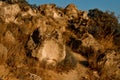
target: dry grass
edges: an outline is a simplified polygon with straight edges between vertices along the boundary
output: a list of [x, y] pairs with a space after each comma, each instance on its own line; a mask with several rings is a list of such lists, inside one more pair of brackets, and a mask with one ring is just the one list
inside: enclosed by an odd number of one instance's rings
[[[41, 13], [37, 16], [33, 16], [29, 15], [22, 17], [22, 13], [19, 13], [16, 17], [17, 20], [18, 18], [18, 22], [22, 22], [22, 24], [16, 24], [13, 22], [7, 24], [3, 22], [1, 18], [0, 21], [0, 43], [2, 43], [8, 50], [7, 56], [7, 60], [5, 61], [5, 65], [7, 65], [7, 69], [9, 69], [11, 75], [12, 73], [16, 78], [24, 80], [29, 80], [29, 74], [34, 74], [39, 76], [43, 78], [43, 80], [54, 80], [52, 79], [57, 80], [57, 79], [53, 78], [57, 76], [59, 79], [59, 73], [65, 73], [76, 69], [76, 65], [79, 64], [79, 63], [69, 49], [66, 54], [67, 54], [65, 58], [62, 62], [58, 63], [57, 66], [47, 66], [44, 61], [43, 64], [40, 63], [38, 59], [32, 57], [27, 55], [27, 50], [25, 49], [28, 38], [35, 29], [40, 26], [41, 27], [50, 27], [49, 29], [55, 28], [56, 29], [61, 28], [60, 30], [62, 30], [61, 26], [62, 28], [62, 26], [67, 29], [66, 30], [63, 34], [63, 36], [67, 46], [72, 49], [72, 51], [80, 53], [77, 55], [81, 55], [83, 56], [87, 59], [88, 63], [87, 66], [84, 66], [85, 68], [90, 69], [90, 77], [92, 77], [88, 80], [98, 80], [91, 75], [95, 75], [91, 72], [95, 70], [99, 72], [101, 71], [104, 65], [103, 63], [101, 64], [99, 64], [100, 60], [104, 59], [105, 55], [106, 57], [105, 51], [109, 49], [114, 49], [118, 48], [116, 46], [117, 43], [119, 43], [119, 38], [116, 39], [116, 45], [114, 42], [115, 42], [113, 33], [114, 29], [118, 24], [118, 23], [115, 16], [111, 14], [105, 13], [98, 10], [91, 10], [89, 13], [90, 21], [88, 24], [88, 21], [83, 19], [84, 20], [78, 19], [81, 18], [83, 17], [81, 16], [80, 16], [76, 19], [71, 20], [71, 21], [66, 19], [68, 18], [63, 18], [64, 16], [65, 9], [64, 9], [57, 7], [56, 9], [60, 10], [60, 11], [62, 14], [63, 15], [62, 20], [54, 19], [50, 16], [51, 17], [44, 16], [43, 17]], [[81, 38], [85, 32], [88, 32], [104, 47], [96, 52], [92, 47], [86, 47], [81, 45], [82, 43]], [[22, 3], [18, 3], [21, 9], [21, 11], [25, 12], [29, 10], [30, 6], [25, 0], [21, 0], [24, 2]], [[15, 42], [11, 43], [11, 42], [7, 40], [9, 38], [5, 38], [5, 33], [8, 31], [10, 31], [12, 35], [15, 39]], [[102, 75], [101, 80], [108, 80], [112, 79], [107, 73], [103, 71], [103, 72], [105, 75], [106, 76]], [[36, 44], [39, 44], [41, 42], [36, 42]], [[5, 59], [0, 59], [0, 61], [4, 60]], [[82, 69], [79, 69], [79, 72], [81, 73], [80, 70]], [[78, 75], [82, 75], [81, 74], [77, 73]], [[40, 22], [37, 21], [41, 20], [40, 21]], [[115, 37], [120, 37], [118, 36], [117, 36]], [[44, 23], [45, 21], [45, 25]]]
[[115, 49], [116, 47], [113, 42], [113, 35], [108, 35], [104, 38], [100, 39], [98, 39], [98, 42], [102, 45], [104, 50], [111, 49]]
[[74, 69], [76, 67], [77, 61], [73, 55], [74, 54], [71, 54], [69, 50], [67, 50], [65, 59], [57, 65], [56, 70], [56, 71], [61, 72], [67, 72], [65, 71], [69, 72], [67, 71]]

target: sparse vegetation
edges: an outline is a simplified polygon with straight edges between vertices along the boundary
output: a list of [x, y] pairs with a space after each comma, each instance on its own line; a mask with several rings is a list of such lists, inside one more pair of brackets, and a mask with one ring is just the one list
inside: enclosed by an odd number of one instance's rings
[[104, 38], [109, 35], [113, 35], [114, 36], [113, 34], [115, 30], [118, 26], [118, 21], [117, 16], [116, 18], [113, 12], [103, 12], [97, 9], [92, 9], [94, 10], [89, 10], [88, 16], [90, 17], [90, 21], [89, 24], [90, 22], [89, 29], [88, 31], [96, 38], [100, 38], [98, 39]]
[[[14, 16], [11, 16], [12, 15], [8, 13], [10, 16], [13, 20], [6, 20], [8, 19], [6, 15], [2, 14], [0, 14], [0, 60], [0, 80], [11, 80], [15, 79], [22, 80], [34, 80], [38, 79], [49, 80], [67, 80], [65, 79], [74, 80], [119, 80], [120, 78], [120, 73], [119, 75], [120, 69], [120, 63], [119, 65], [120, 59], [120, 41], [120, 24], [117, 18], [114, 14], [113, 12], [109, 12], [109, 11], [104, 12], [98, 9], [92, 9], [87, 12], [76, 10], [76, 8], [73, 4], [69, 4], [69, 6], [72, 5], [73, 12], [74, 14], [67, 12], [66, 9], [58, 7], [57, 8], [55, 4], [46, 4], [41, 6], [31, 5], [26, 2], [26, 0], [0, 0], [8, 3], [1, 7], [2, 3], [1, 2], [0, 8], [3, 8], [9, 4], [9, 6], [17, 3], [20, 8], [20, 12], [16, 12], [18, 13]], [[55, 58], [51, 55], [46, 58], [42, 60], [39, 59], [43, 58], [40, 56], [47, 56], [42, 54], [44, 46], [46, 40], [54, 40], [53, 44], [54, 43], [58, 44], [59, 46], [54, 46], [48, 45], [54, 49], [49, 51], [53, 53], [54, 53], [55, 49], [60, 48], [61, 53], [60, 51], [59, 58], [56, 51], [55, 55], [60, 59]], [[47, 65], [49, 61], [55, 61], [57, 65], [50, 64], [52, 65]], [[65, 58], [61, 61], [60, 58], [64, 52]], [[4, 70], [4, 68], [8, 70], [3, 74], [2, 70]], [[67, 10], [71, 10], [71, 8], [67, 6]], [[41, 58], [35, 57], [39, 55], [39, 56]], [[70, 77], [72, 79], [70, 79], [66, 77]], [[75, 16], [70, 16], [70, 15], [74, 15]], [[6, 51], [5, 55], [4, 51]], [[30, 53], [34, 52], [34, 54]], [[76, 54], [77, 56], [73, 55]], [[75, 73], [76, 75], [72, 74]], [[29, 41], [29, 46], [28, 44]], [[64, 48], [65, 45], [65, 50]], [[3, 62], [1, 61], [4, 60]], [[109, 70], [106, 69], [111, 69]]]

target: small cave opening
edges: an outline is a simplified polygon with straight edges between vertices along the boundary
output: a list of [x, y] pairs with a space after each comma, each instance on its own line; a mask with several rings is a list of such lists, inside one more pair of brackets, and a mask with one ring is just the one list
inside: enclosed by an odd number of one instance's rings
[[32, 35], [32, 38], [35, 43], [35, 44], [39, 44], [41, 39], [40, 32], [38, 28], [36, 29], [35, 29]]

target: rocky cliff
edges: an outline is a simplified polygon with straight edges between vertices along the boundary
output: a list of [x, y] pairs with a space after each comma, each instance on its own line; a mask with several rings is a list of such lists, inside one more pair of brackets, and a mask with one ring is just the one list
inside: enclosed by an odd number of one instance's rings
[[38, 6], [34, 6], [29, 4], [24, 0], [0, 0], [0, 80], [120, 80], [120, 25], [118, 22], [118, 20], [114, 14], [109, 12], [103, 12], [97, 9], [94, 9], [87, 11], [78, 10], [74, 4], [70, 4], [64, 8], [57, 7], [55, 4], [46, 4]]

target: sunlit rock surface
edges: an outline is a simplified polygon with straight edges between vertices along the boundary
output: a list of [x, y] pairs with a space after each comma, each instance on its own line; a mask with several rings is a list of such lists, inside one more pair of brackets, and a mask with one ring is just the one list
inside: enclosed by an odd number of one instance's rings
[[115, 16], [106, 12], [102, 12], [97, 10], [98, 9], [87, 11], [78, 10], [74, 4], [70, 4], [64, 8], [59, 7], [54, 4], [45, 4], [37, 6], [28, 4], [25, 0], [0, 0], [0, 80], [119, 80], [120, 78], [120, 74], [119, 76], [120, 70], [120, 47], [119, 43], [120, 33], [120, 26]]

